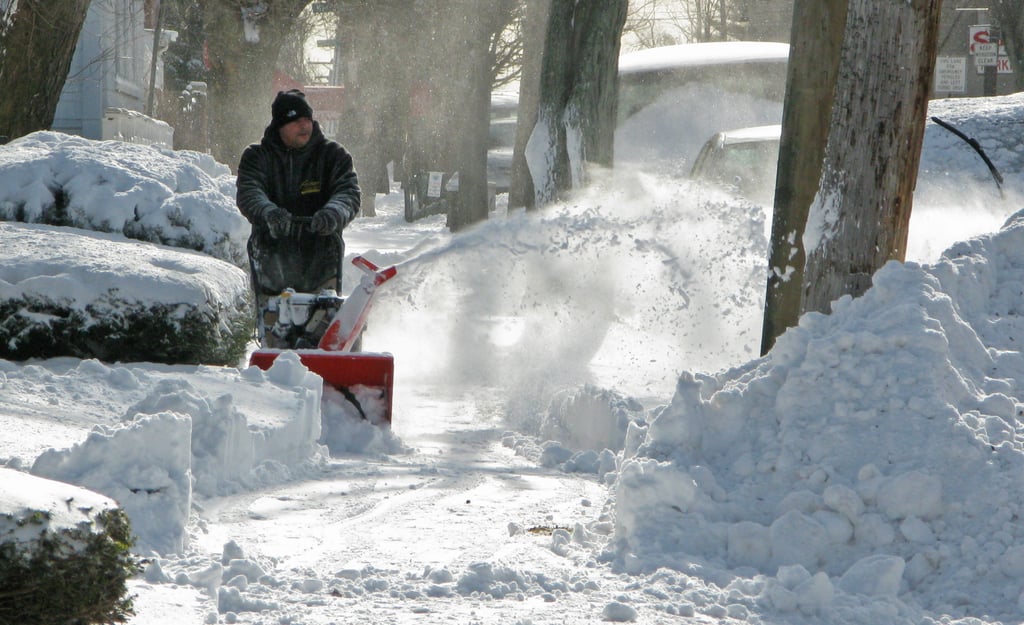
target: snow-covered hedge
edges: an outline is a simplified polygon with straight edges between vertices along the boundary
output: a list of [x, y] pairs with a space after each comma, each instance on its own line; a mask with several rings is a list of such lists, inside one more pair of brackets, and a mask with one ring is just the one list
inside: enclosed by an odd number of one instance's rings
[[111, 141], [96, 141], [55, 132], [35, 132], [0, 147], [0, 220], [65, 226], [122, 234], [131, 238], [199, 251], [243, 267], [247, 266], [245, 246], [250, 226], [234, 206], [234, 180], [229, 168], [205, 154]]
[[0, 467], [0, 482], [4, 487], [0, 492], [0, 622], [26, 625], [60, 623], [94, 624], [124, 621], [132, 612], [132, 601], [127, 595], [126, 582], [138, 569], [130, 550], [132, 539], [128, 519], [113, 500], [81, 488], [33, 476]]
[[65, 356], [113, 361], [139, 361], [173, 363], [237, 364], [252, 333], [253, 313], [246, 273], [232, 264], [201, 254], [126, 239], [122, 236], [40, 225], [0, 223], [0, 357], [11, 360]]

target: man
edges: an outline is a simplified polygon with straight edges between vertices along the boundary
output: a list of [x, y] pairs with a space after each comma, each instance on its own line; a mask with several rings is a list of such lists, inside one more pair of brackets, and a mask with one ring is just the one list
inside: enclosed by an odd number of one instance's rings
[[248, 146], [242, 155], [238, 168], [236, 201], [240, 212], [253, 224], [248, 249], [258, 308], [262, 309], [267, 297], [279, 294], [290, 286], [298, 292], [317, 293], [323, 289], [338, 289], [344, 248], [341, 232], [360, 210], [360, 190], [352, 157], [344, 147], [324, 136], [302, 91], [294, 89], [278, 93], [271, 106], [272, 118], [260, 143]]

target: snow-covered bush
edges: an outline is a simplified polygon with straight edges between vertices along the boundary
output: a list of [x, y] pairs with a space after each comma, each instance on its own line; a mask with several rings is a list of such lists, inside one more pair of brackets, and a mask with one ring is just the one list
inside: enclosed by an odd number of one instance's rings
[[252, 304], [246, 274], [236, 266], [202, 254], [128, 240], [122, 236], [39, 225], [0, 223], [0, 357], [11, 360], [65, 356], [127, 362], [141, 361], [171, 363], [237, 364], [252, 333]]
[[5, 487], [0, 502], [0, 622], [39, 625], [58, 623], [96, 624], [123, 621], [133, 613], [131, 599], [127, 595], [126, 581], [139, 570], [130, 550], [132, 539], [128, 517], [111, 500], [80, 488], [31, 476], [8, 469], [0, 469]]
[[121, 234], [131, 238], [199, 251], [243, 267], [247, 267], [246, 242], [250, 225], [234, 206], [233, 179], [229, 168], [202, 154], [167, 150], [163, 148], [112, 141], [96, 141], [55, 132], [35, 132], [0, 147], [0, 178], [6, 182], [0, 186], [0, 221], [14, 221], [72, 227]]

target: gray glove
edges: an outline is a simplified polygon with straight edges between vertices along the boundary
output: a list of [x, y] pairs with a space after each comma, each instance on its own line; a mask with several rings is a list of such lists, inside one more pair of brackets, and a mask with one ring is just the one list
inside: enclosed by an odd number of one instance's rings
[[332, 209], [325, 208], [317, 211], [312, 217], [310, 224], [310, 229], [317, 234], [321, 236], [326, 236], [336, 233], [341, 225], [338, 213]]
[[263, 212], [263, 218], [268, 230], [270, 237], [274, 239], [280, 238], [288, 235], [291, 225], [291, 217], [289, 212], [277, 206]]

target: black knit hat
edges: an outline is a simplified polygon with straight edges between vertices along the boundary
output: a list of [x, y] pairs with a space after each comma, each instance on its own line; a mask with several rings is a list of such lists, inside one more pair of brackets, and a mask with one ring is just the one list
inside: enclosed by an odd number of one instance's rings
[[287, 91], [279, 91], [272, 105], [272, 125], [279, 127], [303, 117], [312, 119], [313, 113], [312, 109], [307, 101], [303, 92], [297, 89], [291, 89]]

